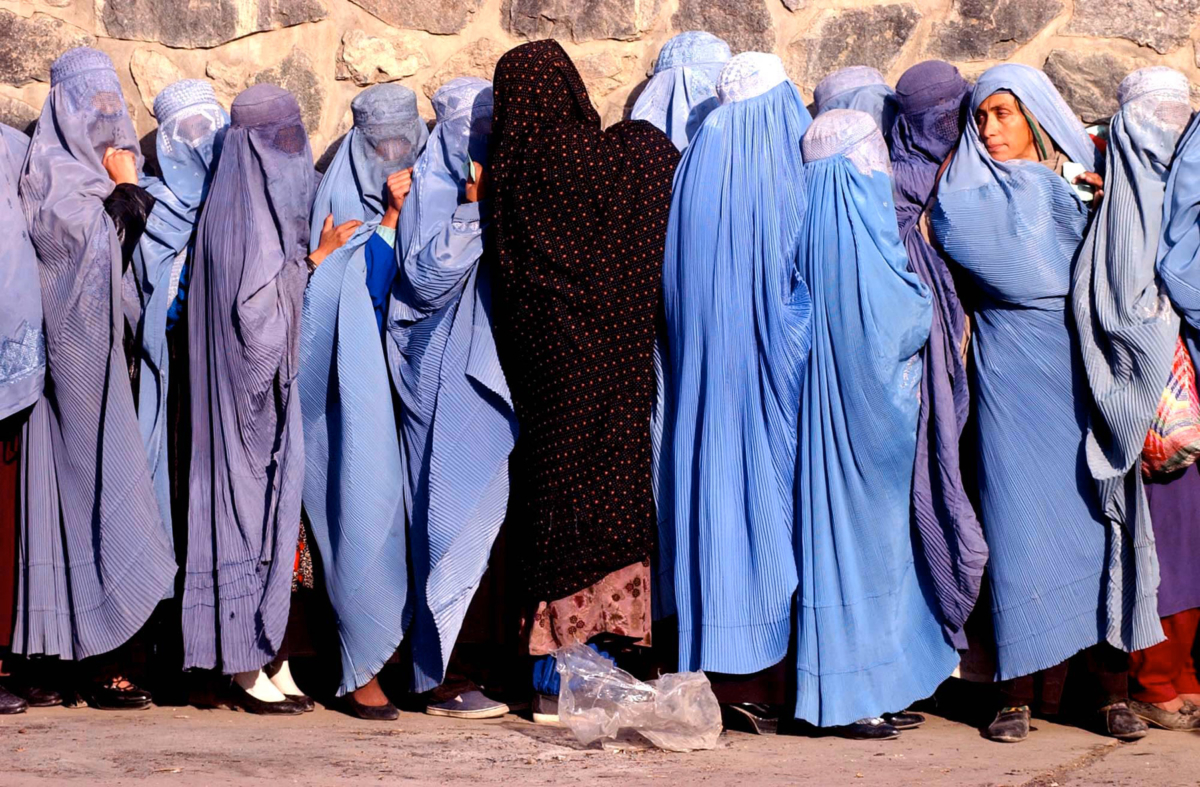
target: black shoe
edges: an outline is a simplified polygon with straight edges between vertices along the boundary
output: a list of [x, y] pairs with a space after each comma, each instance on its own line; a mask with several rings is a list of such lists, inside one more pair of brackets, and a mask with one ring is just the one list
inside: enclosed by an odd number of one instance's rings
[[83, 687], [80, 692], [89, 707], [102, 710], [141, 710], [148, 709], [152, 703], [152, 695], [148, 692], [127, 681], [123, 681], [123, 687], [113, 683], [102, 684], [98, 683]]
[[986, 734], [988, 738], [994, 741], [1008, 743], [1017, 743], [1025, 740], [1029, 736], [1031, 712], [1029, 706], [1003, 707], [987, 729]]
[[887, 713], [883, 714], [883, 720], [894, 727], [898, 730], [903, 730], [914, 729], [923, 725], [926, 721], [926, 716], [908, 710], [892, 714]]
[[2, 687], [9, 692], [21, 698], [32, 708], [52, 707], [62, 705], [63, 701], [61, 694], [55, 690], [31, 683], [25, 679], [16, 676], [4, 678]]
[[23, 713], [29, 708], [28, 703], [22, 698], [0, 687], [0, 715], [11, 715]]
[[1100, 731], [1122, 741], [1135, 741], [1144, 737], [1148, 731], [1148, 725], [1134, 713], [1125, 702], [1117, 702], [1102, 708], [1099, 712], [1100, 718], [1098, 726]]
[[769, 735], [778, 734], [779, 716], [777, 709], [770, 705], [758, 703], [721, 704], [722, 720], [726, 729], [761, 735]]
[[399, 709], [390, 702], [381, 706], [370, 706], [361, 704], [356, 701], [352, 693], [348, 693], [341, 699], [345, 710], [348, 714], [367, 721], [395, 721], [399, 716]]
[[303, 706], [288, 699], [276, 702], [264, 701], [254, 697], [235, 683], [231, 686], [231, 696], [233, 708], [259, 715], [299, 715], [304, 713]]
[[290, 695], [284, 694], [286, 699], [299, 705], [300, 705], [304, 713], [313, 712], [315, 709], [315, 703], [313, 699], [306, 695]]
[[827, 734], [851, 740], [890, 740], [900, 737], [900, 732], [897, 728], [880, 718], [866, 718], [848, 725], [828, 728]]

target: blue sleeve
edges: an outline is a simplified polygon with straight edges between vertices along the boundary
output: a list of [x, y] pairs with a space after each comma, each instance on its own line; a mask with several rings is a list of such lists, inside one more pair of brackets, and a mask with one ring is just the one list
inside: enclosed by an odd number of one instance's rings
[[366, 273], [366, 282], [375, 312], [378, 326], [382, 333], [390, 293], [396, 273], [395, 253], [393, 247], [382, 233], [377, 231], [370, 238], [365, 247]]

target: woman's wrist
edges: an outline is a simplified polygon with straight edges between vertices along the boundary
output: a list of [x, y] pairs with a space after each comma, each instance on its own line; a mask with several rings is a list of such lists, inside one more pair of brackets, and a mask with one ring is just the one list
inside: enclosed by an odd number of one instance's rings
[[384, 215], [380, 222], [381, 226], [391, 229], [396, 229], [398, 225], [399, 215], [399, 210], [390, 204], [386, 210]]

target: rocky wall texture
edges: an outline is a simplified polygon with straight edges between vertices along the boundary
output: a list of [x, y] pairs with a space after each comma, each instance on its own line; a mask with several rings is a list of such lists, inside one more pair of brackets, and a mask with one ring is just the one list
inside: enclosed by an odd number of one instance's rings
[[877, 67], [893, 81], [908, 67], [928, 57], [951, 60], [970, 78], [997, 62], [1012, 61], [1043, 67], [1085, 121], [1107, 117], [1115, 110], [1115, 86], [1131, 69], [1150, 64], [1170, 64], [1200, 84], [1200, 0], [23, 0], [0, 0], [0, 121], [23, 128], [32, 124], [47, 92], [50, 62], [68, 47], [90, 43], [108, 52], [118, 67], [139, 132], [148, 136], [154, 129], [152, 99], [164, 85], [180, 77], [208, 77], [226, 103], [247, 86], [261, 82], [279, 83], [297, 94], [318, 156], [350, 126], [349, 102], [361, 87], [396, 80], [415, 89], [427, 117], [433, 114], [427, 98], [444, 82], [460, 74], [489, 77], [500, 54], [521, 42], [551, 36], [561, 41], [578, 65], [606, 124], [627, 115], [665, 39], [682, 30], [704, 29], [724, 37], [736, 51], [754, 49], [778, 52], [807, 97], [820, 78], [837, 68], [860, 63]]

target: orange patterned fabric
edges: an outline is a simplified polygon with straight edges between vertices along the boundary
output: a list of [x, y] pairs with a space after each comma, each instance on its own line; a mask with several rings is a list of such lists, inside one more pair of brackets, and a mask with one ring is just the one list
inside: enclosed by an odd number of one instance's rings
[[1181, 339], [1177, 341], [1171, 376], [1164, 391], [1144, 445], [1142, 456], [1143, 474], [1148, 477], [1176, 472], [1194, 463], [1200, 453], [1200, 404], [1198, 400], [1194, 368], [1186, 346]]
[[561, 599], [591, 585], [616, 570], [647, 558], [652, 552], [656, 525], [651, 488], [650, 412], [655, 393], [652, 354], [672, 178], [679, 154], [667, 136], [645, 121], [625, 121], [603, 131], [575, 66], [555, 41], [541, 41], [517, 47], [502, 58], [496, 67], [491, 169], [494, 188], [494, 247], [497, 276], [496, 332], [502, 363], [520, 423], [520, 436], [512, 464], [513, 481], [509, 520], [523, 541], [524, 577], [533, 599]]

